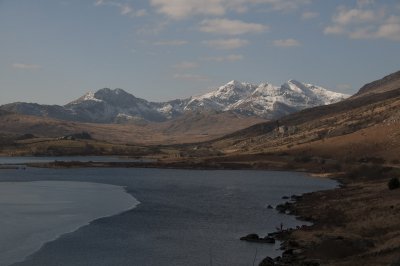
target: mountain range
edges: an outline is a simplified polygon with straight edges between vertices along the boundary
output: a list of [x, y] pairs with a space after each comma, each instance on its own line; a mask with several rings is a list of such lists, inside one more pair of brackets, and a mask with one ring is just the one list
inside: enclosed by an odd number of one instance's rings
[[0, 106], [0, 110], [21, 114], [52, 118], [70, 121], [97, 123], [129, 123], [152, 122], [162, 122], [177, 118], [184, 114], [196, 112], [232, 112], [238, 115], [253, 116], [265, 119], [275, 119], [307, 108], [339, 102], [350, 95], [333, 92], [319, 86], [291, 80], [280, 86], [274, 86], [268, 83], [264, 83], [257, 85], [239, 82], [234, 80], [205, 94], [166, 102], [151, 102], [134, 96], [121, 89], [113, 89], [104, 88], [94, 93], [90, 92], [77, 99], [63, 106], [57, 105], [42, 105], [34, 103], [17, 102]]

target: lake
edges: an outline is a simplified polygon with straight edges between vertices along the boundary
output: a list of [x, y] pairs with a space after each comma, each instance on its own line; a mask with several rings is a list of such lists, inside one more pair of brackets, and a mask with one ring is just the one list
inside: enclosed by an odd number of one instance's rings
[[[100, 216], [87, 224], [72, 232], [67, 228], [58, 239], [48, 239], [40, 250], [28, 256], [25, 260], [14, 264], [19, 266], [28, 265], [142, 265], [251, 265], [256, 254], [256, 262], [260, 261], [266, 256], [280, 255], [279, 244], [272, 245], [242, 242], [239, 238], [250, 233], [256, 233], [262, 236], [275, 230], [275, 227], [283, 223], [284, 227], [293, 227], [302, 224], [291, 216], [279, 214], [274, 210], [266, 208], [269, 204], [275, 206], [283, 201], [281, 196], [334, 188], [337, 185], [335, 181], [312, 178], [303, 173], [241, 170], [182, 170], [118, 168], [46, 169], [27, 168], [26, 170], [0, 170], [0, 182], [18, 182], [22, 185], [32, 181], [75, 182], [105, 184], [124, 187], [129, 194], [141, 204], [116, 215], [105, 217]], [[33, 211], [28, 214], [31, 218], [38, 214]]]

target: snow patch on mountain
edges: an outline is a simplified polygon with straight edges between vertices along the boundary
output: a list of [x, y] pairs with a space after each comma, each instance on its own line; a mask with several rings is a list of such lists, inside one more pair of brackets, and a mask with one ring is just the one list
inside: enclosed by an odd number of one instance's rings
[[1, 109], [26, 114], [52, 117], [61, 119], [85, 122], [110, 123], [119, 123], [125, 121], [146, 121], [161, 122], [181, 116], [186, 112], [230, 111], [251, 116], [257, 116], [268, 119], [275, 119], [287, 114], [307, 108], [334, 103], [349, 97], [349, 95], [333, 92], [319, 86], [292, 80], [286, 82], [279, 87], [268, 83], [262, 83], [258, 85], [232, 80], [226, 84], [214, 89], [207, 93], [189, 98], [157, 103], [138, 98], [121, 89], [101, 89], [94, 93], [90, 91], [78, 99], [64, 106], [51, 106], [23, 103], [18, 103], [2, 106]]
[[289, 110], [292, 112], [308, 108], [337, 102], [349, 97], [349, 95], [333, 92], [312, 84], [302, 83], [294, 80], [290, 80], [279, 87], [266, 83], [262, 83], [258, 85], [247, 83], [242, 83], [234, 80], [208, 93], [198, 96], [192, 97], [184, 108], [184, 110], [205, 110], [209, 109], [225, 111], [233, 111], [245, 114], [258, 116], [270, 119], [275, 118], [283, 113], [281, 109]]
[[88, 93], [84, 95], [82, 100], [85, 101], [94, 101], [101, 102], [102, 100], [96, 98], [94, 93], [92, 92], [88, 92]]

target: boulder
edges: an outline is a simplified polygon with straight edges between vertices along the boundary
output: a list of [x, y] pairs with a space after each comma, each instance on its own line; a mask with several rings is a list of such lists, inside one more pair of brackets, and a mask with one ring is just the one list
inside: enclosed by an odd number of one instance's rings
[[250, 241], [254, 240], [258, 240], [260, 239], [258, 235], [253, 233], [254, 234], [249, 234], [246, 236], [245, 237], [241, 237], [240, 240]]
[[265, 258], [260, 262], [259, 266], [274, 266], [276, 265], [274, 259], [271, 258], [271, 257], [267, 257]]

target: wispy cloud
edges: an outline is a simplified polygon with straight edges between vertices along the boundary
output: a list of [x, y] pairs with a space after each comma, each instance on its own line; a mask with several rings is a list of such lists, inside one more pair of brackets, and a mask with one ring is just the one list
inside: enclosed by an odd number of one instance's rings
[[359, 7], [363, 7], [374, 4], [375, 2], [375, 0], [357, 0], [357, 4]]
[[96, 0], [94, 4], [96, 6], [109, 6], [118, 8], [121, 15], [135, 17], [141, 17], [147, 15], [147, 11], [144, 9], [135, 10], [129, 3], [123, 3], [118, 1], [106, 0]]
[[156, 21], [156, 22], [151, 24], [145, 25], [140, 27], [137, 31], [138, 34], [147, 35], [156, 35], [158, 34], [166, 28], [169, 23], [167, 22], [169, 21]]
[[248, 11], [250, 8], [259, 6], [276, 11], [286, 11], [296, 9], [302, 5], [309, 4], [312, 0], [150, 0], [151, 5], [155, 8], [157, 12], [165, 15], [170, 18], [177, 20], [189, 18], [195, 15], [214, 16], [221, 16], [230, 11], [241, 13]]
[[295, 10], [304, 5], [309, 5], [312, 1], [310, 0], [242, 0], [241, 2], [247, 3], [258, 4], [263, 4], [274, 11], [288, 12], [289, 11]]
[[249, 41], [248, 41], [244, 39], [234, 38], [230, 38], [232, 39], [219, 39], [213, 40], [203, 41], [203, 45], [204, 44], [212, 48], [219, 49], [223, 49], [227, 50], [240, 48], [245, 46], [249, 44]]
[[173, 68], [180, 70], [184, 70], [196, 68], [198, 67], [198, 64], [195, 62], [184, 61], [179, 63], [178, 63], [174, 65], [173, 64]]
[[202, 32], [218, 34], [227, 35], [240, 35], [250, 33], [259, 33], [265, 31], [269, 29], [269, 27], [265, 25], [254, 23], [250, 23], [244, 22], [240, 20], [218, 19], [208, 19], [202, 21], [199, 28]]
[[223, 1], [217, 0], [156, 0], [150, 0], [150, 3], [156, 8], [157, 12], [161, 13], [171, 18], [176, 20], [181, 19], [192, 16], [197, 14], [208, 15], [223, 15], [226, 11], [223, 5]]
[[292, 39], [290, 38], [288, 39], [274, 40], [273, 42], [274, 46], [278, 47], [282, 47], [286, 48], [300, 46], [301, 44], [298, 40]]
[[206, 76], [195, 74], [184, 74], [178, 73], [174, 75], [174, 79], [189, 81], [202, 82], [209, 81], [209, 77], [208, 79]]
[[34, 64], [18, 63], [13, 63], [12, 66], [12, 68], [18, 69], [33, 70], [41, 69], [42, 67], [40, 65]]
[[320, 16], [321, 15], [317, 12], [316, 12], [306, 11], [308, 12], [303, 12], [301, 18], [305, 20], [308, 20], [316, 18]]
[[220, 56], [206, 57], [201, 59], [205, 61], [218, 62], [231, 62], [240, 61], [244, 59], [244, 56], [239, 54], [229, 54], [231, 55], [224, 56]]
[[389, 13], [395, 8], [375, 8], [374, 1], [368, 0], [359, 0], [356, 7], [351, 8], [343, 6], [338, 7], [336, 12], [332, 18], [331, 24], [324, 28], [324, 33], [328, 35], [343, 35], [353, 39], [385, 39], [397, 41], [400, 41], [400, 16], [394, 13]]
[[161, 41], [157, 41], [153, 43], [154, 45], [161, 46], [180, 46], [188, 44], [188, 41], [182, 40], [163, 40]]

